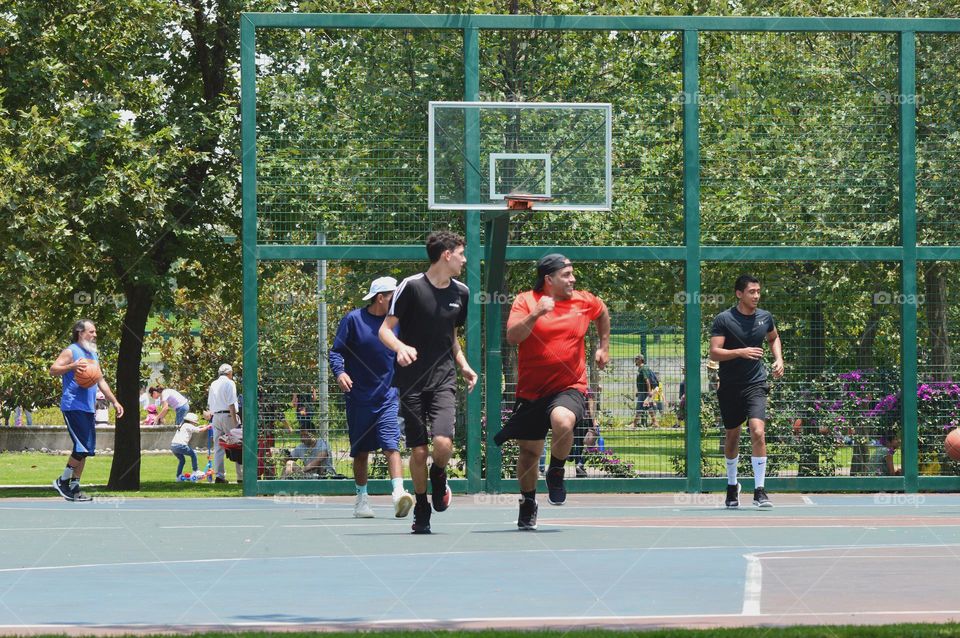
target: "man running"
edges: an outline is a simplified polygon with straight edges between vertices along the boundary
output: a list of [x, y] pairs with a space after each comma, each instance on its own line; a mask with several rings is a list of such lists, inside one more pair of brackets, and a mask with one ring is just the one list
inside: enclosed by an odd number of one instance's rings
[[494, 439], [498, 445], [511, 438], [518, 440], [519, 452], [516, 469], [521, 492], [517, 527], [522, 530], [536, 530], [538, 506], [536, 500], [537, 464], [544, 447], [547, 430], [552, 431], [551, 456], [546, 474], [549, 503], [562, 506], [566, 497], [564, 464], [571, 451], [574, 429], [585, 417], [587, 382], [584, 338], [592, 321], [596, 325], [599, 339], [594, 361], [603, 370], [609, 358], [610, 316], [604, 302], [589, 292], [574, 289], [575, 279], [572, 262], [561, 254], [548, 254], [537, 262], [537, 279], [533, 289], [520, 294], [513, 303], [507, 324], [507, 342], [518, 346], [518, 378], [514, 410], [508, 422]]

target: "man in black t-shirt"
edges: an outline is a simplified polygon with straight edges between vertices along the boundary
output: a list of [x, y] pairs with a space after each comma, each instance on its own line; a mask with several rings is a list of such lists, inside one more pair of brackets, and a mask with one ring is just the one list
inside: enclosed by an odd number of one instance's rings
[[399, 389], [400, 413], [404, 420], [406, 446], [411, 449], [410, 468], [415, 494], [413, 534], [430, 534], [431, 508], [426, 496], [428, 445], [432, 437], [434, 460], [429, 472], [433, 509], [441, 513], [449, 507], [451, 496], [445, 469], [451, 457], [456, 415], [456, 364], [471, 391], [476, 383], [477, 375], [469, 365], [457, 339], [457, 327], [465, 324], [469, 294], [467, 286], [452, 277], [460, 275], [466, 261], [463, 238], [453, 233], [441, 231], [429, 235], [426, 247], [431, 264], [427, 271], [404, 279], [395, 291], [388, 314], [379, 331], [380, 340], [397, 355], [393, 384]]
[[740, 487], [737, 478], [739, 439], [742, 423], [747, 421], [752, 443], [751, 460], [755, 478], [754, 505], [761, 508], [772, 508], [764, 487], [766, 463], [765, 425], [767, 397], [770, 389], [762, 359], [764, 341], [768, 342], [774, 357], [772, 371], [775, 378], [782, 377], [784, 372], [781, 342], [771, 313], [758, 308], [761, 286], [757, 278], [744, 274], [735, 281], [735, 293], [739, 303], [715, 316], [711, 329], [709, 358], [719, 362], [719, 374], [718, 403], [726, 432], [725, 445], [725, 458], [728, 483], [725, 503], [728, 508], [738, 507]]

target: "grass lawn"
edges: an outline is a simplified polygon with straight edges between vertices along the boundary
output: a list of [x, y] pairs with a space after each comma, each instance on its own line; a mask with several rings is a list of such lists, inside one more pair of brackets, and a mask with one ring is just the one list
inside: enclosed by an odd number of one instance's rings
[[[171, 455], [143, 455], [141, 459], [141, 493], [111, 492], [104, 489], [91, 488], [87, 490], [92, 494], [152, 497], [187, 496], [194, 497], [219, 496], [238, 496], [243, 492], [237, 483], [226, 484], [175, 482], [176, 459]], [[0, 456], [0, 485], [49, 485], [62, 471], [69, 456], [37, 453], [3, 452]], [[87, 460], [82, 480], [84, 485], [107, 485], [113, 457], [109, 455], [98, 455]], [[0, 488], [0, 497], [53, 496], [53, 487], [47, 488]], [[205, 452], [198, 455], [198, 462], [202, 470], [206, 464]], [[227, 477], [234, 480], [232, 463], [227, 462]]]

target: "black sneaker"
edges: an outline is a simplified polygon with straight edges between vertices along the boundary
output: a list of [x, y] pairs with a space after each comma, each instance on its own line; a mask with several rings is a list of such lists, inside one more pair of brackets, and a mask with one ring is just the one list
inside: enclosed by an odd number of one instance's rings
[[588, 476], [588, 474], [585, 468], [582, 464], [578, 464], [575, 466], [576, 478], [584, 478]]
[[517, 525], [519, 530], [524, 531], [537, 529], [537, 521], [538, 505], [535, 499], [530, 499], [520, 496], [519, 513]]
[[566, 497], [566, 490], [564, 484], [564, 470], [561, 466], [554, 468], [549, 468], [546, 473], [546, 483], [548, 490], [548, 502], [553, 505], [558, 506], [564, 504]]
[[762, 487], [754, 489], [753, 505], [759, 508], [766, 509], [773, 508], [773, 505], [768, 496], [764, 488]]
[[445, 469], [438, 468], [435, 465], [430, 468], [430, 476], [432, 491], [432, 501], [433, 509], [438, 512], [442, 512], [448, 509], [452, 498], [452, 493], [447, 483], [447, 477]]
[[431, 530], [430, 525], [431, 509], [429, 504], [422, 505], [418, 503], [414, 508], [412, 531], [413, 534], [430, 534]]
[[75, 500], [73, 490], [70, 489], [69, 485], [69, 481], [65, 481], [57, 477], [52, 483], [57, 492], [66, 500], [71, 502]]
[[739, 482], [734, 485], [727, 485], [727, 492], [725, 502], [725, 506], [728, 508], [739, 508], [739, 498], [742, 488], [741, 484]]

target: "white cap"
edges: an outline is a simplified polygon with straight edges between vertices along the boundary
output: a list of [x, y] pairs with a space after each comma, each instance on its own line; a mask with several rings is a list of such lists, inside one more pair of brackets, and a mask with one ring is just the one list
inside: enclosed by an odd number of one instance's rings
[[193, 425], [196, 425], [198, 421], [198, 417], [194, 412], [189, 412], [184, 416], [184, 421]]
[[233, 367], [229, 364], [222, 364], [218, 370], [218, 375], [222, 376], [233, 372]]
[[387, 276], [383, 276], [372, 281], [367, 295], [362, 298], [365, 301], [372, 299], [377, 294], [396, 290], [397, 286], [397, 282], [395, 278]]

